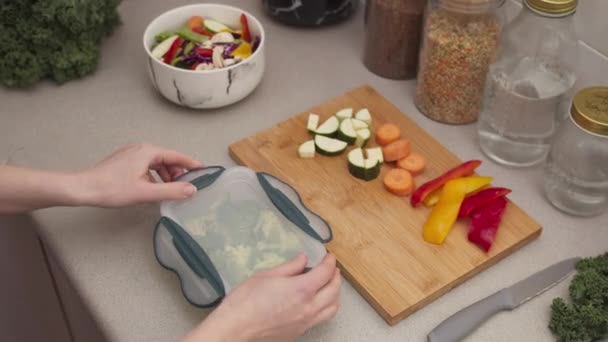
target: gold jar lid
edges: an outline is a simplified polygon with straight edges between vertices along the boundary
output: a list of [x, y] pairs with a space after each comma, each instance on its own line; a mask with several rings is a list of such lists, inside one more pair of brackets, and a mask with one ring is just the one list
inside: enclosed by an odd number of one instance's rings
[[577, 93], [574, 98], [571, 109], [571, 115], [574, 121], [581, 127], [589, 132], [605, 136], [608, 136], [608, 87], [590, 87], [582, 90]]
[[525, 0], [524, 3], [531, 9], [546, 15], [555, 16], [563, 16], [568, 15], [574, 12], [577, 8], [578, 0]]

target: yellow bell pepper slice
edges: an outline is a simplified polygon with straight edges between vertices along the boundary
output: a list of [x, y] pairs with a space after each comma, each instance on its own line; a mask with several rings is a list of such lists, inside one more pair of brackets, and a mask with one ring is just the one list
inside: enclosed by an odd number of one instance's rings
[[234, 57], [239, 57], [243, 59], [245, 59], [252, 55], [252, 45], [246, 42], [243, 42], [230, 54]]
[[493, 177], [487, 177], [473, 176], [471, 177], [465, 177], [451, 180], [446, 183], [441, 191], [438, 202], [433, 208], [423, 227], [423, 237], [426, 242], [437, 244], [442, 244], [452, 228], [457, 219], [461, 204], [467, 195], [491, 183]]
[[[473, 190], [468, 190], [466, 194], [467, 196], [471, 193], [480, 189], [476, 187], [478, 183], [482, 183], [487, 182], [484, 186], [490, 184], [493, 179], [492, 177], [478, 176], [465, 177], [472, 180], [468, 180], [469, 188], [473, 188]], [[439, 188], [430, 193], [423, 201], [423, 204], [427, 207], [432, 207], [438, 203], [441, 193], [442, 188]]]

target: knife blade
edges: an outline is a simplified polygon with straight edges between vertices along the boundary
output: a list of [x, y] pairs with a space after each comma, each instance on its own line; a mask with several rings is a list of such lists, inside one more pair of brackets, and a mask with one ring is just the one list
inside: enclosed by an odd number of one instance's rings
[[468, 335], [480, 325], [493, 315], [501, 311], [515, 309], [524, 303], [548, 290], [566, 278], [574, 270], [576, 265], [580, 258], [570, 258], [552, 265], [528, 277], [481, 300], [457, 312], [445, 320], [429, 333], [428, 338], [428, 342], [454, 342], [459, 341]]

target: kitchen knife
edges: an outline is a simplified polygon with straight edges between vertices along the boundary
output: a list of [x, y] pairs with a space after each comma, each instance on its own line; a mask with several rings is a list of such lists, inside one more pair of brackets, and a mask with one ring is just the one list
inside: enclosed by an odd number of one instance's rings
[[501, 311], [508, 310], [512, 310], [554, 286], [567, 277], [575, 268], [576, 264], [581, 258], [572, 258], [560, 262], [536, 273], [521, 281], [499, 291], [459, 311], [448, 318], [431, 331], [428, 337], [428, 342], [454, 342], [462, 339], [493, 315]]

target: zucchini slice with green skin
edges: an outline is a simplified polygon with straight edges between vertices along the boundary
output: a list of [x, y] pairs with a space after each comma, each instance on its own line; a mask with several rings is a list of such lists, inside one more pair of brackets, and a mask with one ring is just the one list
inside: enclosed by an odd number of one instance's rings
[[227, 31], [231, 32], [232, 30], [227, 26], [221, 23], [211, 19], [205, 19], [203, 24], [205, 28], [209, 31], [213, 33], [217, 33], [223, 31]]
[[355, 148], [348, 153], [348, 168], [350, 173], [355, 177], [363, 180], [368, 181], [372, 180], [378, 177], [380, 173], [380, 164], [377, 160], [365, 159], [363, 155], [363, 150], [360, 148]]
[[307, 129], [308, 131], [313, 133], [317, 130], [319, 123], [319, 115], [312, 113], [310, 113], [308, 118], [307, 125]]
[[371, 126], [372, 121], [371, 114], [367, 108], [364, 108], [360, 110], [355, 114], [355, 118], [364, 122], [368, 124], [368, 126]]
[[319, 153], [324, 155], [331, 156], [337, 155], [341, 153], [345, 150], [348, 145], [346, 142], [336, 139], [331, 138], [321, 135], [316, 135], [314, 140], [316, 149]]
[[347, 144], [352, 145], [356, 142], [357, 136], [357, 132], [354, 128], [352, 123], [352, 119], [348, 118], [343, 120], [340, 124], [340, 128], [339, 128], [337, 137], [338, 139], [346, 142]]
[[164, 40], [158, 44], [152, 49], [151, 54], [154, 58], [159, 59], [161, 59], [169, 50], [172, 45], [179, 36], [177, 35], [172, 35], [172, 36]]
[[381, 147], [375, 147], [373, 148], [368, 148], [367, 147], [366, 152], [368, 159], [377, 160], [380, 164], [384, 163], [384, 159], [382, 149]]
[[352, 123], [355, 130], [369, 129], [369, 125], [365, 122], [361, 120], [355, 118], [350, 120], [352, 120]]
[[337, 112], [336, 112], [335, 116], [341, 121], [345, 119], [352, 118], [353, 114], [353, 109], [351, 108], [345, 108], [343, 109], [342, 109]]
[[362, 147], [366, 145], [366, 144], [369, 140], [371, 136], [371, 133], [369, 129], [363, 129], [356, 131], [356, 137], [355, 146], [360, 147]]
[[315, 154], [315, 142], [314, 140], [310, 140], [301, 144], [298, 149], [298, 153], [299, 157], [305, 159], [314, 158]]
[[330, 137], [335, 135], [338, 131], [339, 129], [340, 123], [337, 117], [333, 116], [328, 119], [315, 130], [316, 135], [322, 135]]

